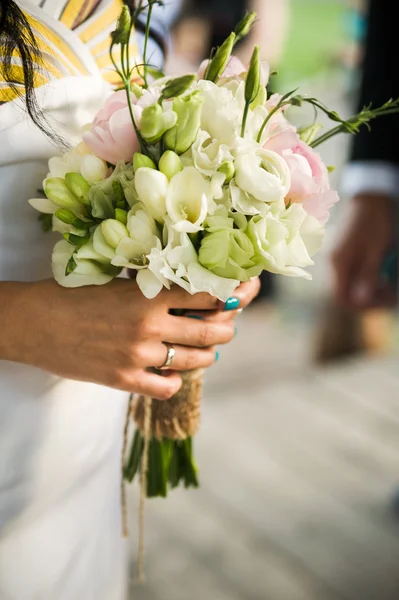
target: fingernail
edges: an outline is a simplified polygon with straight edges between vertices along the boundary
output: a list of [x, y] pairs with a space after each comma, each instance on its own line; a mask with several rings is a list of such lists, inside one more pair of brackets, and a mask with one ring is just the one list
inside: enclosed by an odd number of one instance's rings
[[202, 317], [198, 315], [185, 315], [189, 318], [199, 320], [203, 320], [203, 317]]
[[229, 297], [225, 304], [224, 310], [227, 311], [229, 311], [238, 309], [240, 304], [240, 300], [238, 298], [234, 297]]
[[215, 362], [216, 362], [218, 361], [220, 357], [220, 353], [217, 351], [215, 354]]

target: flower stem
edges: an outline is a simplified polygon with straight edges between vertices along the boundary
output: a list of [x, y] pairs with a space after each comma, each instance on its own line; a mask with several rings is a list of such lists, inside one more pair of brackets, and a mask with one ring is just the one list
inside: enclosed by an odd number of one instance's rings
[[153, 6], [153, 2], [149, 2], [148, 9], [145, 31], [144, 49], [143, 53], [144, 73], [144, 87], [146, 88], [148, 87], [147, 74], [147, 53], [148, 43], [150, 32], [150, 26]]
[[241, 130], [241, 137], [244, 138], [245, 134], [246, 123], [247, 121], [250, 105], [248, 102], [246, 102], [244, 110], [242, 123]]

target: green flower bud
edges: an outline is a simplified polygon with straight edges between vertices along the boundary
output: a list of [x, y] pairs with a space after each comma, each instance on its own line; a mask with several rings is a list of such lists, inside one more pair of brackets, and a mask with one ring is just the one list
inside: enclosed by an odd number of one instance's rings
[[133, 157], [133, 169], [135, 173], [139, 168], [144, 167], [150, 168], [152, 169], [156, 169], [156, 166], [152, 160], [147, 156], [141, 153], [135, 153]]
[[188, 74], [171, 80], [167, 83], [162, 93], [162, 99], [169, 99], [174, 98], [182, 94], [188, 90], [197, 77], [193, 74]]
[[226, 176], [225, 183], [229, 183], [234, 176], [235, 172], [234, 162], [230, 161], [224, 161], [217, 170], [222, 173]]
[[77, 214], [81, 214], [82, 206], [75, 194], [68, 188], [64, 179], [56, 177], [45, 179], [44, 186], [44, 190], [47, 197], [50, 200], [57, 206], [61, 208], [65, 208], [77, 213]]
[[171, 150], [167, 150], [160, 159], [159, 164], [159, 170], [164, 174], [165, 174], [169, 181], [173, 178], [172, 177], [183, 169], [183, 165], [181, 160], [177, 154]]
[[142, 113], [140, 125], [140, 131], [142, 136], [149, 144], [153, 144], [160, 140], [164, 133], [176, 125], [177, 119], [177, 114], [173, 111], [168, 111], [164, 112], [161, 106], [157, 103], [145, 108]]
[[113, 44], [128, 44], [129, 42], [131, 27], [131, 17], [129, 9], [126, 5], [124, 5], [117, 21], [116, 29], [111, 33]]
[[119, 221], [115, 219], [107, 219], [100, 224], [101, 231], [104, 237], [107, 242], [112, 248], [116, 248], [122, 239], [129, 236], [128, 231], [124, 224]]
[[317, 123], [313, 123], [312, 125], [306, 127], [302, 127], [298, 129], [298, 133], [301, 140], [302, 141], [310, 145], [317, 135], [319, 131], [323, 127], [321, 124]]
[[167, 131], [164, 137], [164, 141], [166, 148], [175, 152], [180, 155], [187, 151], [193, 144], [197, 136], [201, 121], [201, 113], [203, 102], [203, 97], [199, 91], [196, 91], [191, 94], [186, 96], [176, 98], [173, 103], [173, 109], [178, 118], [177, 123], [174, 127]]
[[259, 45], [255, 45], [251, 59], [246, 79], [245, 88], [245, 100], [247, 104], [251, 104], [257, 97], [259, 90], [260, 85], [261, 69], [259, 49]]
[[214, 56], [210, 62], [205, 75], [205, 79], [215, 82], [218, 78], [223, 72], [226, 67], [231, 55], [234, 46], [236, 42], [236, 33], [231, 33], [230, 35], [217, 50]]
[[240, 281], [247, 281], [253, 276], [261, 271], [261, 267], [258, 267], [255, 262], [255, 250], [251, 241], [243, 231], [229, 227], [218, 227], [214, 224], [212, 232], [206, 232], [203, 237], [199, 251], [199, 260], [200, 264], [214, 273], [219, 276], [227, 278], [236, 279]]
[[126, 210], [118, 208], [116, 208], [115, 211], [115, 216], [116, 220], [126, 225], [128, 220], [128, 213]]
[[81, 174], [77, 173], [67, 173], [65, 176], [65, 182], [69, 190], [78, 198], [80, 202], [86, 206], [90, 206], [89, 193], [91, 185], [87, 181]]
[[238, 41], [247, 36], [248, 35], [257, 16], [256, 12], [248, 12], [244, 17], [237, 25], [235, 29], [235, 33]]
[[55, 215], [59, 220], [68, 225], [70, 225], [76, 229], [86, 230], [90, 228], [90, 223], [85, 222], [80, 219], [71, 211], [67, 209], [60, 209], [55, 212]]
[[88, 234], [84, 236], [80, 236], [75, 234], [69, 233], [64, 233], [63, 235], [64, 239], [70, 243], [72, 245], [76, 247], [80, 247], [84, 245], [89, 241], [90, 237], [90, 235]]
[[133, 82], [131, 82], [130, 87], [131, 91], [135, 96], [138, 100], [143, 94], [143, 88], [137, 84]]
[[258, 93], [255, 99], [250, 105], [251, 110], [255, 110], [254, 109], [259, 106], [264, 106], [267, 100], [267, 94], [266, 87], [260, 85]]

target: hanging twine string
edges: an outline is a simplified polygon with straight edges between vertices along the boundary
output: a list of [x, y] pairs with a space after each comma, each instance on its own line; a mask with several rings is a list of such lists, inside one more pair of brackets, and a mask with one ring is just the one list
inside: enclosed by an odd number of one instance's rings
[[123, 441], [121, 463], [122, 467], [121, 488], [121, 502], [122, 524], [122, 537], [128, 537], [129, 533], [128, 526], [127, 505], [126, 492], [126, 485], [124, 475], [124, 467], [127, 447], [129, 424], [132, 412], [132, 408], [134, 395], [132, 393], [129, 397], [123, 437]]
[[145, 397], [144, 400], [144, 432], [143, 430], [144, 444], [141, 466], [140, 495], [139, 518], [138, 560], [138, 580], [140, 584], [144, 582], [144, 516], [145, 503], [147, 492], [147, 478], [149, 454], [149, 447], [151, 436], [151, 425], [152, 399], [149, 397]]

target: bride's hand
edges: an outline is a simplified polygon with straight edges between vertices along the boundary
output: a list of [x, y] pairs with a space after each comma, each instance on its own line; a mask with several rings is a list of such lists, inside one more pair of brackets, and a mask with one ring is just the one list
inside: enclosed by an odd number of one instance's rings
[[[169, 315], [169, 309], [183, 309], [188, 312], [224, 310], [224, 305], [206, 293], [192, 296], [176, 286], [170, 291], [164, 290], [156, 299], [148, 300], [143, 297], [135, 282], [119, 279], [104, 286], [64, 289], [51, 280], [34, 283], [17, 283], [1, 284], [3, 298], [7, 297], [7, 318], [4, 322], [6, 328], [0, 334], [7, 343], [2, 344], [0, 338], [0, 358], [31, 365], [60, 376], [81, 381], [87, 381], [130, 392], [139, 393], [161, 399], [167, 399], [177, 392], [181, 385], [181, 378], [174, 370], [162, 376], [146, 371], [147, 367], [158, 367], [165, 363], [167, 349], [164, 343], [174, 344], [176, 352], [172, 367], [177, 371], [211, 366], [215, 360], [214, 346], [227, 343], [234, 337], [234, 325], [231, 319], [226, 321], [209, 321]], [[258, 292], [257, 280], [239, 287], [235, 294], [237, 301], [228, 303], [229, 308], [245, 308]]]

